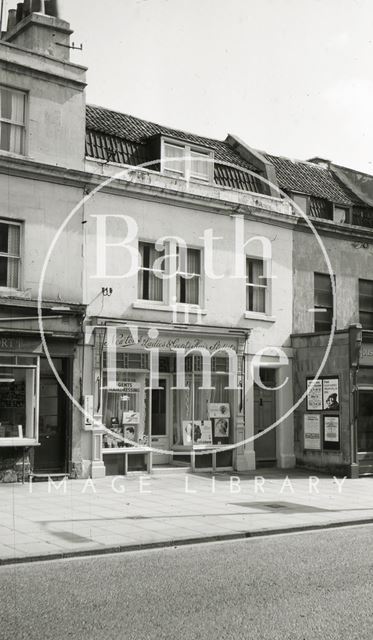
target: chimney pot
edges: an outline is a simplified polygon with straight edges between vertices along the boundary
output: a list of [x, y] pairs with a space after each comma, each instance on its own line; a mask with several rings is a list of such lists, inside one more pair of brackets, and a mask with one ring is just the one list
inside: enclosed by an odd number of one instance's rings
[[24, 0], [24, 15], [26, 16], [30, 14], [31, 12], [31, 10], [32, 0]]
[[12, 9], [8, 11], [8, 16], [7, 31], [9, 31], [13, 29], [16, 25], [17, 22], [16, 17], [17, 13], [16, 9]]
[[21, 3], [17, 3], [16, 16], [16, 22], [18, 23], [23, 20], [24, 14], [24, 7], [23, 2], [19, 2]]

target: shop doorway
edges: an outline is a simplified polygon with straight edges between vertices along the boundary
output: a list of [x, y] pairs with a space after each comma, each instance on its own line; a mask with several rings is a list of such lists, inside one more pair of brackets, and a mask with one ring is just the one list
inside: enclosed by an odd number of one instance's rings
[[[41, 360], [39, 411], [39, 440], [40, 446], [35, 449], [34, 466], [33, 473], [65, 473], [67, 469], [68, 452], [67, 450], [69, 429], [68, 425], [67, 398], [50, 369], [47, 361]], [[65, 385], [67, 380], [68, 363], [62, 359], [54, 359], [54, 364]]]
[[[151, 390], [151, 421], [152, 447], [165, 451], [169, 451], [171, 447], [170, 417], [171, 413], [170, 408], [170, 381], [168, 377], [161, 377], [159, 381], [158, 389]], [[169, 454], [153, 453], [153, 465], [159, 465], [168, 464], [171, 458]]]
[[[263, 369], [260, 374], [260, 378], [264, 386], [271, 388], [264, 389], [255, 384], [254, 387], [254, 434], [256, 435], [261, 433], [268, 427], [276, 421], [276, 398], [275, 391], [272, 387], [276, 387], [276, 370], [272, 369]], [[274, 428], [266, 434], [254, 440], [254, 444], [257, 466], [271, 466], [275, 465], [277, 460], [276, 445], [276, 429]]]
[[371, 389], [359, 390], [358, 397], [358, 412], [357, 435], [358, 452], [359, 470], [359, 474], [369, 473], [373, 473], [373, 388]]

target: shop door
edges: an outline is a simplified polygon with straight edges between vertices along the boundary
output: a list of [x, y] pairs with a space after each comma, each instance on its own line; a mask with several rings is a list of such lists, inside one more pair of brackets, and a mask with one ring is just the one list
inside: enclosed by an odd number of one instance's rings
[[[161, 378], [159, 381], [159, 389], [152, 390], [151, 415], [152, 447], [166, 451], [170, 451], [170, 437], [169, 416], [170, 414], [168, 405], [169, 403], [169, 382], [167, 378]], [[166, 454], [153, 453], [153, 465], [168, 464], [170, 461], [170, 454]]]
[[[256, 385], [254, 387], [254, 434], [256, 435], [260, 433], [276, 421], [276, 401], [275, 392], [270, 389], [263, 389]], [[254, 442], [254, 446], [256, 457], [256, 461], [262, 466], [266, 464], [272, 465], [276, 463], [276, 429], [274, 428], [266, 434], [258, 438]]]
[[66, 415], [66, 399], [63, 392], [54, 376], [41, 375], [40, 382], [39, 415], [39, 440], [40, 446], [35, 449], [34, 468], [34, 473], [64, 473], [66, 470], [66, 437], [67, 432]]
[[369, 473], [373, 473], [373, 388], [370, 390], [359, 390], [358, 411], [358, 421], [357, 432], [358, 450], [359, 472], [360, 474]]

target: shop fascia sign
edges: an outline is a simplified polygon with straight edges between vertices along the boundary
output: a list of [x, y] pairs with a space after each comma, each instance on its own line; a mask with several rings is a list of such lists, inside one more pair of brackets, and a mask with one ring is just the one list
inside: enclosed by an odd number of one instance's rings
[[191, 338], [168, 336], [159, 336], [156, 338], [151, 337], [146, 333], [135, 337], [129, 330], [125, 331], [114, 327], [110, 327], [111, 330], [106, 335], [104, 344], [106, 348], [124, 349], [135, 346], [144, 349], [156, 349], [169, 352], [178, 349], [184, 349], [188, 351], [196, 349], [206, 349], [213, 353], [226, 349], [236, 351], [238, 345], [234, 342], [228, 342], [213, 338], [210, 339], [206, 337], [200, 338]]

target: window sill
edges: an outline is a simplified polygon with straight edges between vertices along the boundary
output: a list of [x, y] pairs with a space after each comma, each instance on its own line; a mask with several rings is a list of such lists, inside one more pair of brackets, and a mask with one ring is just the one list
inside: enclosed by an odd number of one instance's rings
[[26, 447], [39, 446], [39, 444], [37, 440], [28, 438], [0, 438], [0, 448], [3, 447]]
[[24, 159], [30, 159], [28, 158], [30, 157], [25, 154], [21, 154], [4, 150], [0, 149], [0, 156], [9, 157], [7, 158]]
[[245, 312], [244, 317], [246, 318], [244, 319], [257, 320], [272, 323], [276, 322], [276, 317], [274, 316], [270, 316], [262, 313], [250, 312]]
[[178, 303], [172, 306], [161, 302], [159, 303], [152, 301], [140, 301], [133, 302], [132, 307], [136, 309], [166, 312], [179, 314], [186, 313], [197, 315], [207, 315], [207, 310], [198, 308], [196, 305], [191, 305]]

